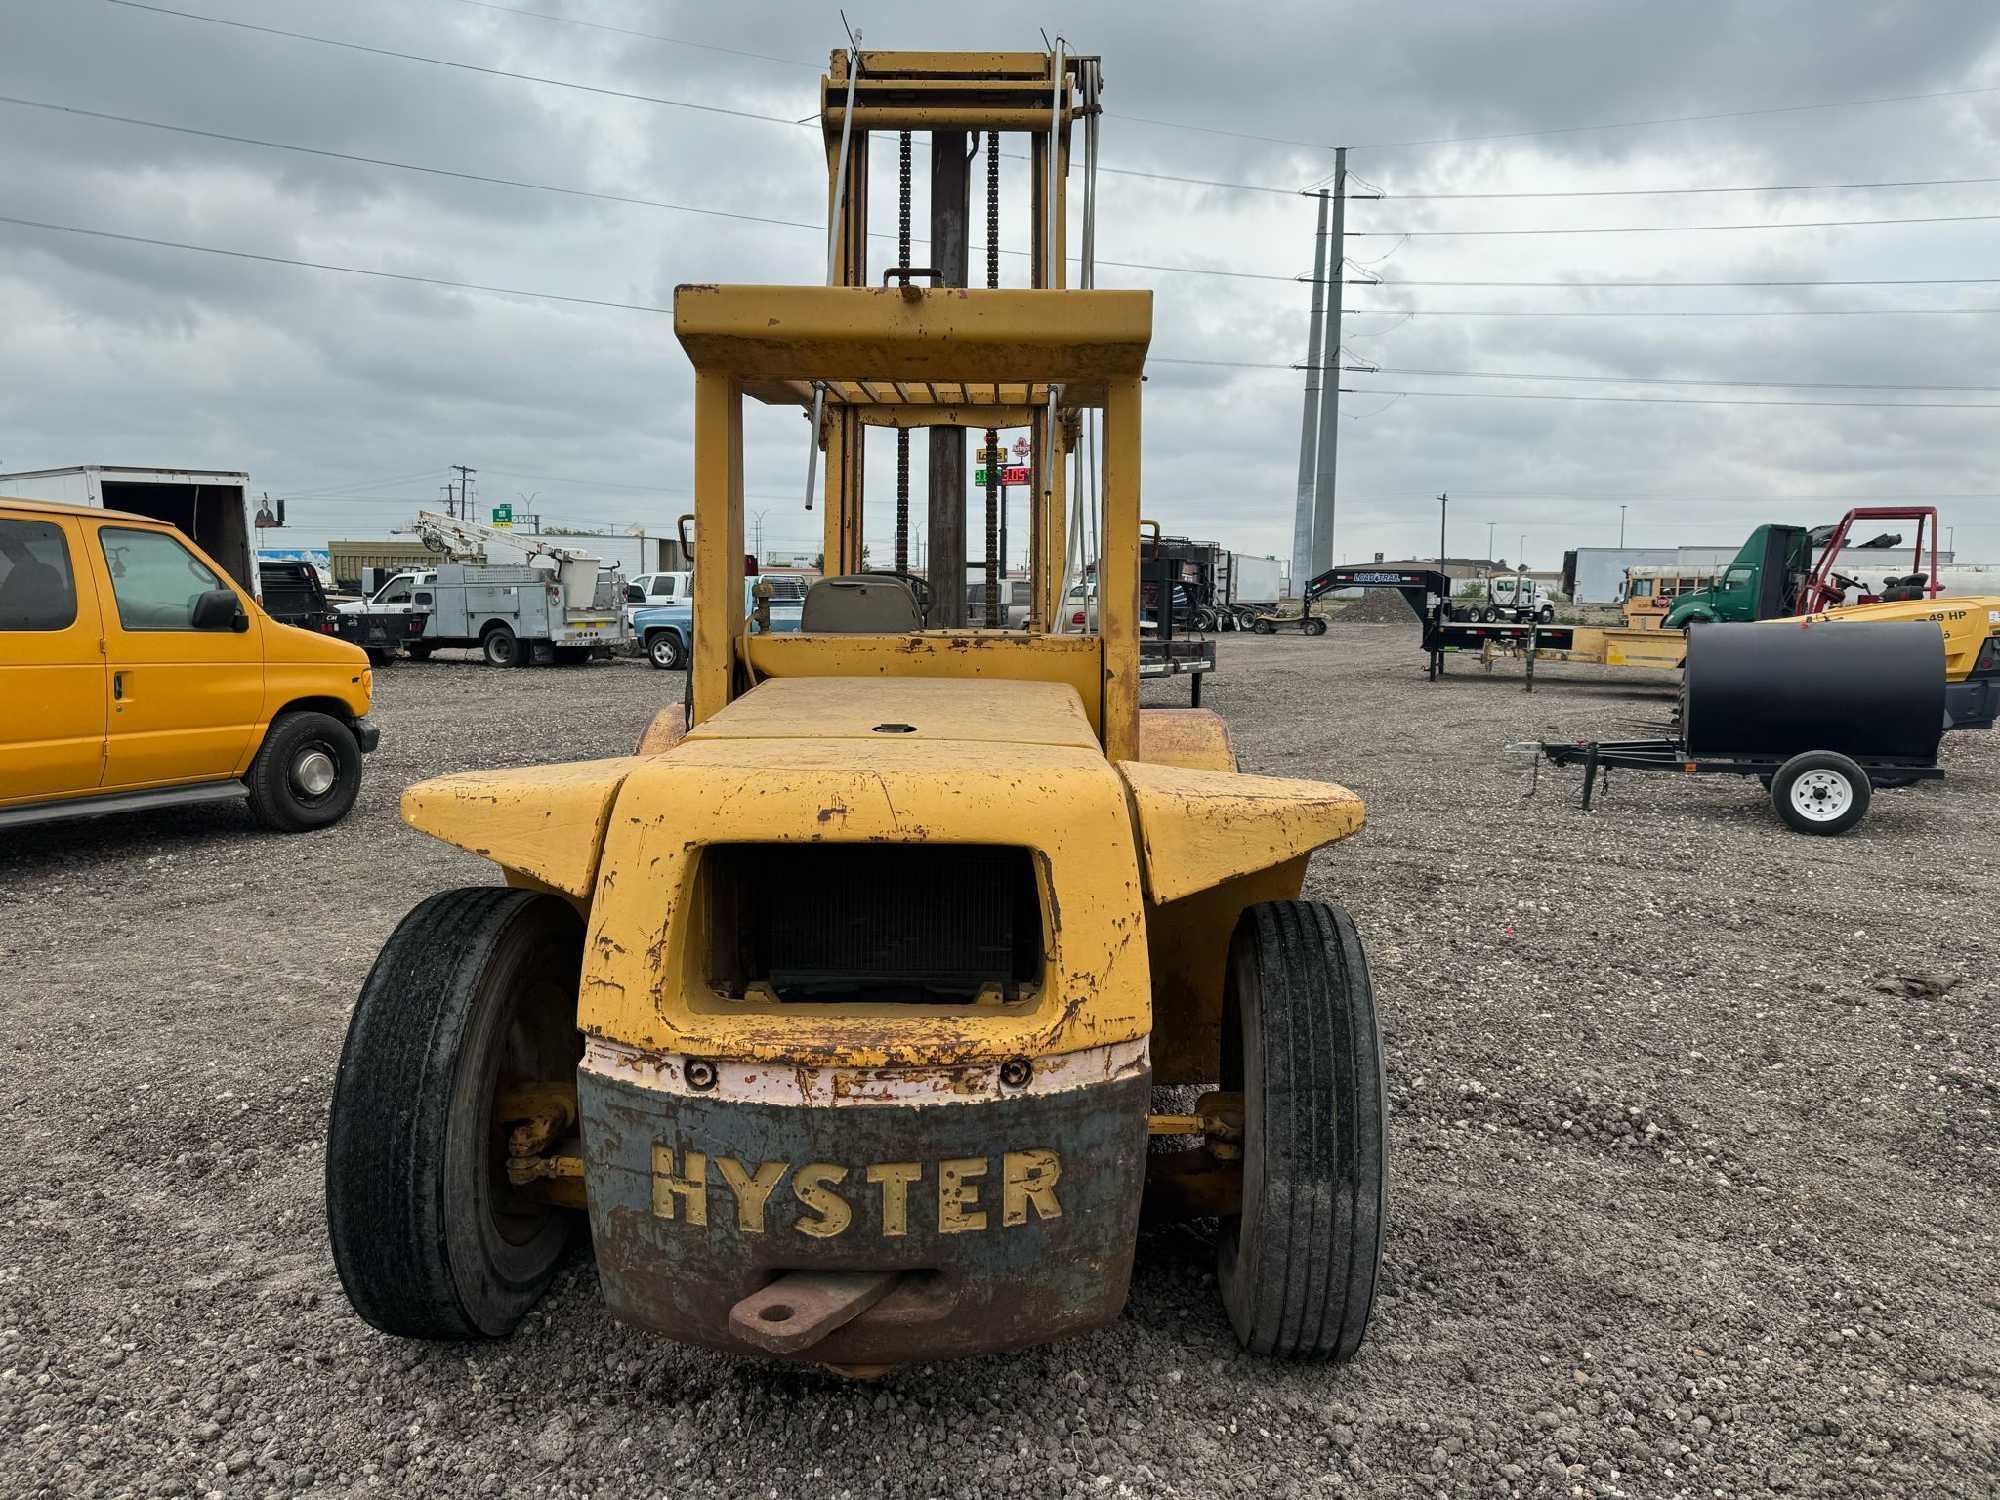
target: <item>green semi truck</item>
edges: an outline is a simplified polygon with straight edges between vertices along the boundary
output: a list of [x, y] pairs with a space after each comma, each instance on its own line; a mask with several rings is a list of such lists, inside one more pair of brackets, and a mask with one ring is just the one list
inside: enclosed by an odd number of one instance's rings
[[1661, 622], [1661, 629], [1684, 630], [1694, 625], [1717, 622], [1745, 622], [1778, 618], [1794, 613], [1801, 586], [1813, 567], [1809, 529], [1795, 525], [1767, 524], [1756, 527], [1715, 585], [1680, 595]]

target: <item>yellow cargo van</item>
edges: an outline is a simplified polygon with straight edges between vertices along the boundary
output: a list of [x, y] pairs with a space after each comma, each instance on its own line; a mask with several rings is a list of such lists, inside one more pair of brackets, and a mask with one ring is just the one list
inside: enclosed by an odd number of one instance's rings
[[332, 824], [351, 809], [361, 783], [361, 756], [377, 747], [380, 732], [367, 721], [373, 682], [365, 653], [353, 644], [279, 624], [216, 563], [170, 524], [99, 508], [0, 497], [0, 830], [59, 818], [245, 798], [258, 821], [277, 831], [302, 832]]

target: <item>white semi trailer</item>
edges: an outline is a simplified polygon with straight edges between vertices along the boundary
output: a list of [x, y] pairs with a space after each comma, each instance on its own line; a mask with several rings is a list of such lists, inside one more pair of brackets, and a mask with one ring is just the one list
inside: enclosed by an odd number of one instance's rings
[[[256, 556], [257, 517], [247, 472], [85, 465], [0, 474], [0, 496], [53, 501], [127, 512], [174, 525], [223, 567], [240, 586], [262, 599]], [[271, 522], [282, 525], [282, 499]]]

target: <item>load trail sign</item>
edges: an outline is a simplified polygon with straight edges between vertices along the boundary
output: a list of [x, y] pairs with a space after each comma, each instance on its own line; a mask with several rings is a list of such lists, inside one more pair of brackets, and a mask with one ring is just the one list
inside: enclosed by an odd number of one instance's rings
[[[1007, 466], [1000, 471], [1000, 483], [1004, 485], [1028, 485], [1030, 481], [1030, 472], [1028, 466]], [[983, 487], [987, 482], [988, 469], [984, 467], [975, 469], [975, 484]]]

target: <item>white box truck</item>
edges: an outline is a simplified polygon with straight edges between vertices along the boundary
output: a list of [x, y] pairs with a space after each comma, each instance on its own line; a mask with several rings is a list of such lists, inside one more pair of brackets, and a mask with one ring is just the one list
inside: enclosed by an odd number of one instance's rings
[[[221, 565], [239, 585], [261, 599], [261, 584], [256, 559], [256, 515], [247, 472], [89, 465], [0, 474], [0, 496], [45, 500], [128, 512], [174, 525]], [[275, 521], [282, 523], [282, 500]]]

